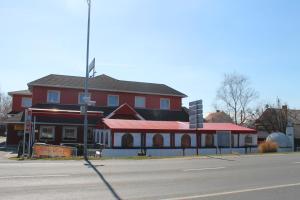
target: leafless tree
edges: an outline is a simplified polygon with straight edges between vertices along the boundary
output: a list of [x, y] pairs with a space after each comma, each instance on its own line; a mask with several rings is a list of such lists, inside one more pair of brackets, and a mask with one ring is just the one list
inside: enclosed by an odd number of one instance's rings
[[253, 101], [258, 98], [258, 94], [254, 89], [250, 87], [250, 83], [248, 78], [242, 75], [235, 73], [225, 74], [221, 86], [217, 92], [217, 99], [219, 103], [220, 101], [219, 107], [223, 107], [225, 112], [231, 116], [233, 120], [236, 124], [245, 125], [249, 117], [252, 113], [250, 106]]
[[0, 92], [0, 121], [1, 121], [7, 118], [7, 113], [11, 110], [11, 106], [12, 104], [10, 96], [9, 96], [5, 94]]

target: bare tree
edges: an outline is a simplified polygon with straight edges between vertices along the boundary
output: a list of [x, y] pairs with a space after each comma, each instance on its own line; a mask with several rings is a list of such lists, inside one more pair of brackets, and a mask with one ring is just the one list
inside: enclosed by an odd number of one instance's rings
[[217, 100], [221, 103], [220, 107], [223, 107], [225, 112], [231, 116], [233, 120], [236, 124], [245, 125], [249, 117], [252, 113], [252, 108], [251, 110], [250, 105], [258, 96], [257, 92], [252, 88], [250, 87], [250, 83], [248, 78], [242, 75], [235, 73], [225, 74], [224, 79], [221, 86], [217, 92]]
[[1, 121], [7, 118], [7, 113], [11, 110], [11, 106], [12, 104], [10, 96], [9, 96], [5, 94], [0, 92], [0, 121]]

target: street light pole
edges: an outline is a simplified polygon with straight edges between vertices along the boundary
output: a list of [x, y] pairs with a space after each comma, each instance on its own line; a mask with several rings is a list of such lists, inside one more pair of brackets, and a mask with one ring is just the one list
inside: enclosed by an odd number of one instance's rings
[[87, 42], [86, 59], [86, 68], [85, 85], [84, 83], [85, 89], [84, 94], [85, 98], [84, 105], [85, 109], [84, 110], [84, 158], [87, 159], [87, 141], [88, 123], [88, 118], [87, 114], [88, 106], [88, 85], [89, 73], [88, 69], [89, 61], [89, 45], [90, 27], [90, 14], [91, 0], [87, 0], [88, 8], [88, 18], [87, 35]]

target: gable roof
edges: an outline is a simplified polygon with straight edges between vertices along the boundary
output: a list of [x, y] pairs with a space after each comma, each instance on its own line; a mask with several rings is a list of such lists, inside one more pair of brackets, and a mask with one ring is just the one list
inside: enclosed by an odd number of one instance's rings
[[[164, 95], [173, 96], [186, 97], [186, 95], [164, 84], [149, 83], [119, 80], [103, 74], [89, 79], [89, 89], [96, 90], [105, 91], [120, 92], [124, 92], [144, 94], [149, 94]], [[84, 77], [76, 76], [71, 76], [50, 74], [49, 75], [28, 83], [28, 87], [30, 88], [33, 86], [41, 86], [52, 87], [69, 88], [84, 89]]]

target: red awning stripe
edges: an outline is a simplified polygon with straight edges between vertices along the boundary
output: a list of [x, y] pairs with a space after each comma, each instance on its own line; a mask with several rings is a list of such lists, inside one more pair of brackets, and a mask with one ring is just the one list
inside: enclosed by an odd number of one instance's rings
[[193, 132], [197, 131], [198, 132], [227, 131], [243, 133], [256, 133], [256, 130], [247, 128], [230, 123], [204, 123], [204, 127], [196, 130], [194, 129], [190, 129], [189, 127], [189, 123], [187, 122], [171, 121], [158, 121], [136, 120], [132, 120], [112, 119], [103, 119], [103, 121], [107, 127], [108, 127], [113, 130], [118, 131], [142, 131], [140, 132], [149, 131], [147, 132], [152, 131], [160, 132], [158, 131], [166, 132], [164, 131], [177, 132]]

